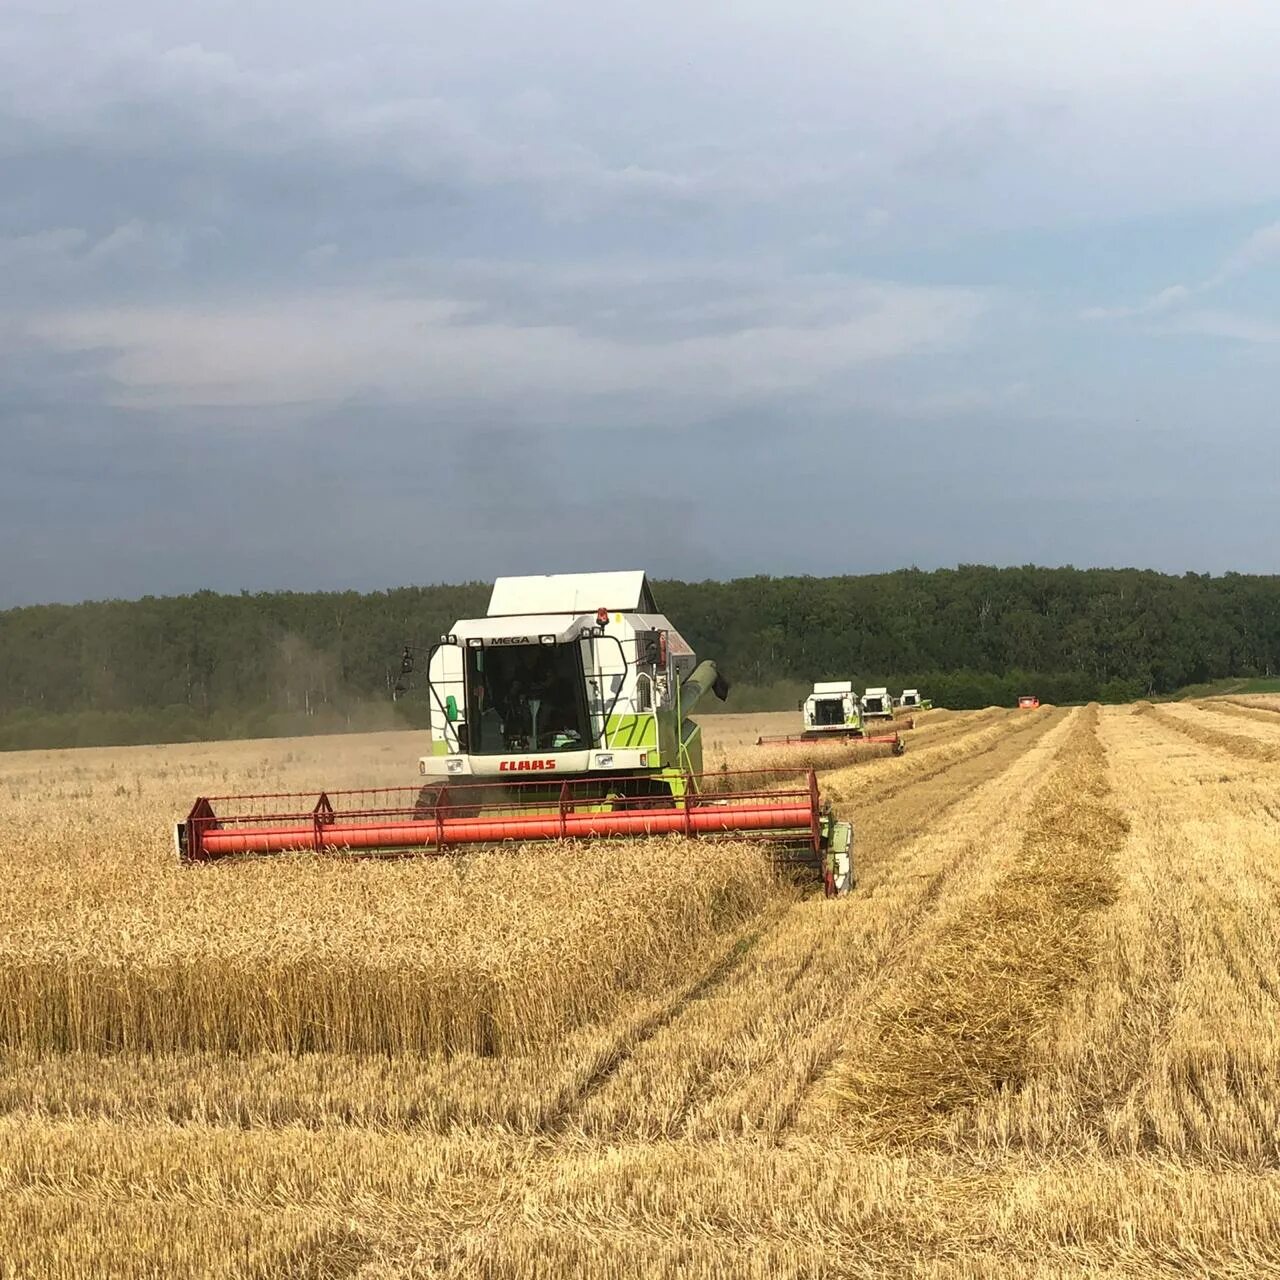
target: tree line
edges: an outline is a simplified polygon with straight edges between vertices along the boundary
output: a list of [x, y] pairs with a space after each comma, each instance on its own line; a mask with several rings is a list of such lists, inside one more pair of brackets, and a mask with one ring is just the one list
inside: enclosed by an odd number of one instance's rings
[[[1280, 576], [1168, 574], [1145, 570], [962, 566], [952, 569], [831, 577], [753, 577], [724, 582], [655, 581], [657, 603], [702, 656], [714, 656], [735, 687], [728, 710], [790, 706], [813, 679], [852, 678], [860, 685], [917, 686], [940, 705], [963, 708], [1010, 702], [1021, 692], [1035, 692], [1046, 702], [1125, 701], [1227, 676], [1268, 676], [1280, 669]], [[198, 594], [27, 607], [0, 612], [0, 748], [166, 741], [425, 724], [422, 696], [391, 697], [404, 644], [426, 645], [460, 618], [484, 614], [489, 584], [470, 583], [369, 592]]]

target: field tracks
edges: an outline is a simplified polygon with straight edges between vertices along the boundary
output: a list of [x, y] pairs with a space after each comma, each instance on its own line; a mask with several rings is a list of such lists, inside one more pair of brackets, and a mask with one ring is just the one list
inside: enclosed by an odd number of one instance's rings
[[[893, 962], [925, 914], [941, 905], [945, 884], [967, 863], [979, 863], [993, 804], [1001, 816], [1014, 812], [1006, 800], [990, 800], [990, 793], [1017, 796], [1040, 769], [1041, 747], [1030, 745], [1065, 730], [1065, 712], [1043, 718], [1025, 735], [1000, 735], [999, 750], [951, 759], [920, 787], [856, 811], [866, 815], [857, 828], [861, 883], [852, 899], [832, 903], [809, 899], [792, 906], [727, 976], [633, 1055], [582, 1112], [584, 1129], [595, 1135], [722, 1138], [733, 1135], [774, 1136], [791, 1127], [812, 1085], [822, 1078], [838, 1048], [845, 1020], [861, 1016], [861, 992], [873, 986], [882, 967]], [[944, 840], [929, 840], [942, 813], [949, 815]], [[962, 802], [967, 818], [953, 835], [953, 806]]]
[[847, 1120], [867, 1142], [913, 1143], [938, 1134], [953, 1112], [980, 1103], [996, 1091], [1016, 1088], [1032, 1069], [1034, 1036], [1051, 1022], [1068, 989], [1086, 971], [1093, 954], [1092, 915], [1115, 900], [1114, 861], [1127, 828], [1110, 795], [1104, 754], [1096, 736], [1097, 707], [1091, 707], [1078, 715], [1046, 778], [1029, 801], [1029, 813], [1013, 865], [986, 891], [968, 901], [936, 935], [918, 967], [903, 975], [872, 1012], [873, 1029], [833, 1072], [832, 1089]]
[[1238, 695], [1234, 696], [1205, 700], [1205, 705], [1230, 707], [1235, 711], [1245, 711], [1257, 713], [1261, 716], [1274, 717], [1280, 715], [1280, 703], [1276, 699], [1276, 695]]
[[1262, 722], [1242, 732], [1228, 730], [1223, 726], [1231, 724], [1246, 728], [1239, 719], [1233, 719], [1230, 712], [1222, 714], [1214, 704], [1160, 704], [1140, 703], [1135, 705], [1133, 714], [1150, 717], [1160, 725], [1204, 745], [1214, 748], [1238, 759], [1268, 763], [1280, 762], [1280, 722], [1273, 724]]
[[1280, 953], [1280, 869], [1274, 856], [1280, 825], [1263, 802], [1272, 788], [1270, 769], [1240, 764], [1224, 773], [1222, 749], [1180, 733], [1149, 712], [1110, 707], [1102, 712], [1100, 729], [1115, 799], [1130, 821], [1117, 871], [1116, 903], [1095, 918], [1098, 932], [1093, 961], [1054, 1021], [1036, 1040], [1034, 1068], [1024, 1085], [956, 1118], [943, 1141], [980, 1159], [1078, 1157], [1082, 1152], [1103, 1160], [1145, 1159], [1264, 1170], [1280, 1167], [1280, 1111], [1273, 1088], [1280, 1061], [1280, 980], [1276, 958]]
[[593, 1096], [600, 1092], [635, 1053], [679, 1017], [693, 1002], [705, 999], [741, 965], [749, 951], [781, 920], [784, 909], [775, 909], [764, 919], [743, 930], [698, 978], [618, 1034], [607, 1051], [599, 1055], [593, 1067], [585, 1077], [572, 1083], [569, 1089], [563, 1090], [539, 1125], [539, 1129], [548, 1133], [562, 1133], [571, 1128], [575, 1119]]
[[1280, 706], [1270, 702], [1252, 702], [1231, 698], [1216, 698], [1195, 703], [1203, 709], [1280, 728]]
[[1017, 719], [1008, 711], [990, 709], [969, 718], [946, 721], [934, 728], [913, 731], [908, 737], [908, 750], [903, 756], [882, 762], [875, 770], [855, 766], [832, 770], [824, 776], [824, 793], [834, 800], [855, 799], [863, 809], [892, 799], [906, 789], [928, 781], [960, 764], [997, 749], [1009, 737], [1045, 728], [1046, 719]]

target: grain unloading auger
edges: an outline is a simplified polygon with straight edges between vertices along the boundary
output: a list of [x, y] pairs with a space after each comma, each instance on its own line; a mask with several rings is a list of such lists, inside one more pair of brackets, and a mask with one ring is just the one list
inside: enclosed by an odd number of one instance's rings
[[[808, 863], [820, 871], [828, 894], [844, 893], [852, 884], [852, 831], [822, 804], [813, 770], [798, 770], [781, 785], [776, 771], [703, 774], [701, 730], [688, 716], [706, 692], [727, 695], [727, 685], [711, 661], [702, 662], [657, 607], [643, 572], [497, 579], [486, 618], [459, 622], [431, 648], [426, 661], [432, 752], [418, 761], [423, 784], [412, 788], [200, 798], [177, 830], [178, 855], [186, 862], [304, 851], [342, 855], [432, 855], [469, 847], [546, 840], [589, 840], [659, 836], [763, 841], [785, 862]], [[407, 651], [406, 674], [417, 664]]]
[[898, 729], [911, 727], [911, 722], [884, 728], [869, 726], [864, 715], [862, 703], [850, 681], [815, 682], [812, 692], [801, 705], [802, 727], [797, 733], [758, 737], [756, 746], [810, 746], [820, 743], [839, 743], [847, 745], [853, 757], [890, 754], [902, 755], [906, 746]]

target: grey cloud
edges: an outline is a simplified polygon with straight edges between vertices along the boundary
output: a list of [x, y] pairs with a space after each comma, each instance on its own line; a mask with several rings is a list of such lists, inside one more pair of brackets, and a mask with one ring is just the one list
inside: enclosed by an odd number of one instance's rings
[[[1131, 326], [1079, 326], [1075, 305], [1039, 292], [1033, 255], [1073, 272], [1071, 230], [1270, 197], [1272, 179], [1251, 145], [1275, 115], [1274, 30], [1262, 10], [1237, 7], [1234, 54], [1200, 8], [1171, 20], [1167, 5], [1141, 0], [1122, 22], [1111, 4], [991, 6], [980, 22], [941, 0], [904, 8], [745, 0], [732, 14], [668, 0], [605, 9], [582, 0], [466, 6], [416, 0], [233, 7], [216, 0], [128, 0], [96, 7], [10, 0], [0, 22], [0, 437], [0, 537], [24, 550], [0, 576], [0, 601], [206, 586], [340, 586], [627, 561], [664, 573], [851, 569], [962, 558], [1149, 559], [1172, 568], [1195, 550], [1196, 443], [1231, 404], [1229, 435], [1242, 445], [1270, 391], [1265, 376], [1222, 378], [1204, 334], [1271, 342], [1269, 325], [1165, 291], [1136, 307], [1099, 280], [1098, 311], [1140, 320]], [[1229, 477], [1202, 535], [1221, 565], [1259, 555], [1227, 510], [1255, 479]], [[919, 498], [908, 519], [867, 520], [861, 478], [873, 472]], [[1266, 228], [1222, 267], [1238, 285], [1274, 248]], [[1155, 325], [1182, 325], [1185, 360], [1154, 358], [1141, 344]], [[1148, 457], [1129, 426], [1139, 414], [1173, 424]], [[1165, 496], [1165, 508], [1115, 491], [1122, 472]], [[1159, 59], [1140, 32], [1160, 23]]]
[[[1030, 431], [1015, 418], [956, 414], [943, 426], [870, 412], [835, 418], [811, 402], [779, 401], [705, 420], [695, 433], [660, 426], [612, 433], [580, 428], [539, 435], [488, 423], [474, 403], [432, 413], [358, 402], [255, 429], [256, 410], [190, 413], [179, 431], [167, 415], [87, 416], [74, 427], [74, 447], [37, 432], [17, 438], [0, 496], [0, 537], [24, 550], [0, 579], [0, 602], [151, 591], [369, 586], [641, 562], [661, 575], [867, 571], [913, 561], [926, 568], [959, 560], [1144, 563], [1168, 569], [1266, 569], [1268, 492], [1262, 473], [1280, 461], [1263, 425], [1236, 424], [1218, 444], [1259, 460], [1247, 506], [1218, 500], [1206, 509], [1200, 494], [1206, 474], [1244, 496], [1239, 478], [1206, 471], [1203, 459], [1172, 450], [1160, 430], [1121, 434], [1066, 426]], [[896, 516], [877, 509], [874, 499], [849, 502], [849, 484], [871, 474], [894, 495]], [[111, 538], [85, 536], [85, 522], [111, 530]], [[918, 495], [902, 517], [903, 494]]]
[[116, 353], [107, 365], [123, 404], [150, 405], [281, 403], [348, 396], [377, 386], [396, 399], [475, 395], [510, 405], [567, 392], [580, 397], [641, 392], [719, 400], [791, 388], [809, 388], [868, 364], [951, 346], [966, 339], [985, 306], [975, 293], [860, 282], [826, 283], [814, 295], [799, 281], [774, 288], [774, 308], [758, 293], [700, 313], [637, 340], [633, 327], [586, 318], [531, 321], [508, 303], [501, 316], [478, 314], [467, 298], [387, 296], [352, 290], [191, 306], [140, 306], [36, 313], [25, 322], [30, 335], [58, 349]]
[[967, 113], [944, 123], [935, 135], [905, 157], [901, 166], [904, 174], [933, 181], [975, 181], [997, 166], [1008, 165], [1011, 159], [1030, 150], [1051, 147], [1058, 127], [1066, 122], [1070, 111], [1060, 99], [1023, 102], [1018, 108], [990, 108], [975, 114]]
[[698, 182], [628, 160], [611, 164], [563, 130], [526, 132], [507, 119], [505, 131], [482, 121], [466, 103], [421, 92], [409, 96], [383, 95], [361, 77], [368, 72], [357, 64], [275, 75], [248, 71], [232, 58], [196, 45], [161, 49], [141, 40], [109, 54], [69, 92], [51, 94], [44, 80], [21, 81], [11, 94], [8, 119], [0, 121], [0, 149], [10, 164], [38, 175], [40, 161], [89, 162], [83, 180], [101, 182], [110, 166], [123, 170], [122, 199], [140, 178], [136, 196], [171, 209], [234, 215], [237, 200], [252, 191], [257, 207], [279, 202], [294, 208], [320, 196], [344, 204], [343, 182], [355, 186], [344, 198], [368, 206], [398, 186], [401, 201], [415, 193], [532, 192], [552, 216], [597, 211], [615, 201], [645, 209], [690, 203]]

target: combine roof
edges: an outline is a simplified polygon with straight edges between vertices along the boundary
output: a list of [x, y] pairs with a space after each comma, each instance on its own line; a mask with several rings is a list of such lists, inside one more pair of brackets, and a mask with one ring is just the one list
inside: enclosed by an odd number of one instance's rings
[[496, 578], [486, 616], [507, 617], [537, 614], [581, 614], [594, 612], [603, 606], [613, 612], [658, 613], [645, 573], [641, 570], [576, 574], [509, 577]]

